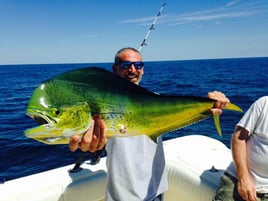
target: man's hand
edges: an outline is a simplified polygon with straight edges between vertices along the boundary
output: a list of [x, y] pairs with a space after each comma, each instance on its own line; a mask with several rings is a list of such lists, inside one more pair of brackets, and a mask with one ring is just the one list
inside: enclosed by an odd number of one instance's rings
[[70, 140], [69, 143], [69, 150], [73, 152], [77, 150], [78, 148], [85, 152], [86, 151], [94, 152], [98, 150], [101, 150], [105, 145], [107, 140], [106, 135], [106, 129], [105, 122], [99, 117], [95, 117], [91, 124], [90, 128], [87, 131], [82, 137], [81, 139], [79, 135], [73, 135]]
[[242, 198], [246, 201], [256, 201], [257, 199], [256, 191], [255, 186], [251, 179], [249, 178], [251, 177], [246, 177], [248, 178], [239, 179], [237, 184], [237, 188], [238, 192]]
[[230, 101], [222, 92], [216, 91], [212, 91], [214, 92], [209, 92], [207, 96], [209, 98], [216, 100], [215, 104], [214, 102], [214, 107], [211, 109], [210, 110], [212, 114], [220, 114], [218, 115], [222, 114], [222, 109], [226, 108], [230, 102]]

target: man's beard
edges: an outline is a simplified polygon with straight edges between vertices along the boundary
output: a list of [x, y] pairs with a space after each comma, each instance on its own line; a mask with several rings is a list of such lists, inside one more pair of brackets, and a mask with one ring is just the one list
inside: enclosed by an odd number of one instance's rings
[[[125, 76], [125, 78], [129, 80], [130, 81], [131, 81], [136, 84], [140, 84], [139, 83], [141, 79], [141, 75], [140, 75], [137, 73], [127, 73]], [[134, 82], [132, 81], [134, 78], [135, 81]]]

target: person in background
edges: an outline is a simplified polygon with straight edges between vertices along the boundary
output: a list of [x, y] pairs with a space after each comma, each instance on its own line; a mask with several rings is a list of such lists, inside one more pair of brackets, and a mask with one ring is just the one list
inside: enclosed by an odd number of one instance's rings
[[252, 104], [236, 126], [236, 128], [231, 141], [231, 146], [233, 161], [222, 176], [220, 186], [215, 195], [214, 200], [215, 201], [268, 201], [268, 95], [260, 98]]
[[[168, 188], [167, 173], [163, 148], [162, 140], [159, 136], [156, 143], [146, 136], [145, 135], [126, 138], [117, 137], [106, 140], [105, 131], [105, 123], [101, 118], [97, 117], [93, 119], [91, 127], [81, 139], [78, 135], [74, 135], [71, 139], [69, 145], [70, 150], [74, 151], [79, 148], [83, 151], [89, 151], [94, 152], [103, 148], [106, 143], [107, 159], [107, 183], [105, 199], [107, 201], [123, 201], [127, 200], [134, 201], [159, 201], [163, 200], [163, 194]], [[121, 77], [126, 79], [138, 85], [141, 80], [144, 73], [144, 65], [140, 52], [134, 48], [128, 47], [120, 50], [116, 53], [114, 63], [112, 67], [114, 73]], [[223, 93], [215, 91], [208, 94], [209, 97], [218, 100], [211, 110], [214, 113], [221, 114], [221, 109], [224, 108], [229, 101]]]

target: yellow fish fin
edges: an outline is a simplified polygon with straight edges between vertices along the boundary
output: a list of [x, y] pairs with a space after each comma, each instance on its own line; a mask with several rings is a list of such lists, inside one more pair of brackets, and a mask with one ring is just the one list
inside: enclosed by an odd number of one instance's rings
[[[214, 123], [217, 131], [220, 136], [222, 136], [222, 134], [220, 122], [220, 118], [219, 116], [221, 115], [213, 115]], [[243, 110], [238, 106], [232, 103], [229, 103], [227, 107], [225, 109], [239, 112], [243, 112]]]
[[239, 112], [243, 112], [243, 110], [238, 106], [232, 103], [229, 103], [227, 107], [224, 109], [231, 110]]
[[220, 136], [222, 136], [222, 134], [220, 122], [220, 117], [219, 119], [220, 115], [213, 115], [214, 123], [217, 131]]

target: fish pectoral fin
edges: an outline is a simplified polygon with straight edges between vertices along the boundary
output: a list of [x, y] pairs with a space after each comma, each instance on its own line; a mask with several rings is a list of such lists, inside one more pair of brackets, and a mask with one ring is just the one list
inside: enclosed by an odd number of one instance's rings
[[214, 123], [217, 131], [220, 136], [222, 136], [222, 134], [220, 122], [220, 115], [219, 114], [215, 114], [214, 116], [213, 114]]

